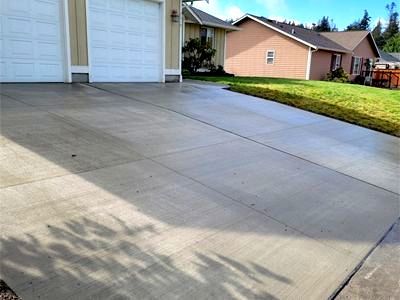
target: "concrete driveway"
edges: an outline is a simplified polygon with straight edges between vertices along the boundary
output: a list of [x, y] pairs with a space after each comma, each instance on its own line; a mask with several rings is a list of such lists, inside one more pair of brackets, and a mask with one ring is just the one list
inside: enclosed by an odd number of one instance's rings
[[399, 217], [399, 139], [352, 125], [271, 102], [230, 92], [215, 85], [185, 84], [122, 84], [74, 85], [50, 84], [1, 86], [1, 148], [0, 157], [1, 277], [24, 299], [220, 299], [321, 299], [331, 297]]

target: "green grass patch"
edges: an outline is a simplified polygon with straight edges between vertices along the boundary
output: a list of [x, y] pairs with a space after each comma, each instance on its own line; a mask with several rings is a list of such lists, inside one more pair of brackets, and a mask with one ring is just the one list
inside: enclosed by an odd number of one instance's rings
[[275, 101], [309, 111], [338, 119], [400, 137], [400, 90], [389, 90], [358, 85], [329, 82], [285, 79], [266, 78], [248, 77], [206, 77], [194, 76], [189, 79], [209, 81], [229, 85], [231, 90], [237, 92]]

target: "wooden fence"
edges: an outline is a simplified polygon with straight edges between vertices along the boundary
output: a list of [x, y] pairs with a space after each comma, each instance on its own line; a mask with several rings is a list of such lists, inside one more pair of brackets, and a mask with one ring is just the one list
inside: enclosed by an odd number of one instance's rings
[[365, 80], [364, 84], [369, 85], [380, 87], [389, 88], [399, 88], [400, 86], [400, 70], [382, 69], [374, 69], [376, 70], [368, 71], [364, 71], [363, 70], [362, 75], [365, 79]]

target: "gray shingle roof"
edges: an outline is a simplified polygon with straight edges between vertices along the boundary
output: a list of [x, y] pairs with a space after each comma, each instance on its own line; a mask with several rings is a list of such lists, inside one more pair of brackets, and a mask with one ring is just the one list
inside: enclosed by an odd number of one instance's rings
[[186, 5], [185, 5], [183, 9], [183, 12], [186, 18], [193, 22], [198, 23], [202, 25], [230, 30], [239, 30], [239, 28], [229, 23], [209, 14], [198, 9], [192, 6]]
[[[286, 35], [304, 42], [322, 50], [327, 50], [339, 52], [343, 53], [350, 52], [349, 50], [328, 38], [321, 34], [321, 33], [291, 25], [279, 22], [262, 17], [252, 15], [248, 15], [276, 29], [285, 33]], [[246, 19], [244, 17], [240, 20], [236, 22]]]
[[399, 59], [391, 54], [383, 51], [381, 50], [379, 50], [380, 54], [380, 62], [384, 62], [393, 63], [400, 62], [400, 59]]

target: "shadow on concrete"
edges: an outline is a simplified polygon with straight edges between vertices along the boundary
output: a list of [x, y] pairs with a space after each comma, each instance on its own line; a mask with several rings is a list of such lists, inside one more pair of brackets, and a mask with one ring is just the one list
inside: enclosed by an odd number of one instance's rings
[[204, 293], [218, 295], [218, 299], [230, 299], [236, 297], [264, 299], [277, 299], [272, 295], [251, 289], [251, 283], [261, 283], [260, 279], [268, 278], [289, 285], [293, 284], [289, 279], [273, 272], [260, 265], [254, 263], [244, 264], [225, 256], [214, 254], [206, 254], [194, 251], [194, 256], [189, 259], [184, 258], [185, 253], [181, 253], [185, 260], [185, 265], [194, 264], [195, 268], [189, 268], [190, 272], [185, 272], [184, 268], [176, 263], [180, 254], [169, 256], [163, 254], [160, 249], [138, 246], [137, 241], [149, 235], [153, 236], [158, 234], [152, 225], [137, 227], [130, 226], [116, 216], [111, 216], [118, 225], [111, 227], [84, 217], [78, 220], [68, 221], [59, 226], [42, 224], [47, 242], [41, 242], [40, 238], [31, 234], [20, 237], [1, 237], [0, 242], [2, 255], [1, 270], [7, 280], [20, 292], [24, 299], [51, 297], [55, 299], [151, 299], [172, 298], [178, 293], [185, 298], [198, 297]]

